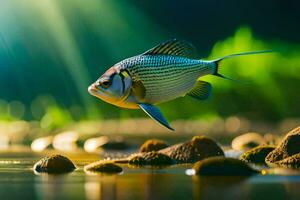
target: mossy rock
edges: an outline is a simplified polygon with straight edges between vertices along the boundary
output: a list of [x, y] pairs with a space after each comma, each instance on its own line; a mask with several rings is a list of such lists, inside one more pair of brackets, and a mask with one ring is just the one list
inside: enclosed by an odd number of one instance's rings
[[198, 162], [194, 164], [193, 169], [195, 170], [195, 174], [197, 175], [210, 176], [249, 176], [253, 174], [258, 173], [259, 172], [255, 170], [248, 166], [248, 164], [240, 160], [232, 158], [220, 157], [211, 157]]
[[167, 147], [168, 147], [167, 143], [161, 140], [155, 139], [150, 139], [148, 140], [142, 144], [139, 150], [139, 152], [145, 152], [158, 151]]
[[99, 136], [101, 137], [90, 138], [86, 140], [85, 141], [83, 145], [85, 151], [90, 152], [97, 152], [103, 150], [123, 150], [129, 148], [129, 146], [126, 142], [123, 137], [115, 136], [110, 137], [106, 136]]
[[232, 149], [237, 150], [249, 150], [258, 146], [266, 144], [264, 137], [259, 134], [254, 132], [249, 132], [251, 133], [246, 133], [236, 137], [236, 138], [233, 139], [231, 144], [232, 148]]
[[275, 164], [280, 161], [294, 155], [298, 153], [300, 153], [300, 126], [287, 133], [287, 134], [283, 140], [280, 145], [267, 155], [266, 160], [265, 158], [266, 163], [271, 164]]
[[193, 163], [206, 158], [214, 156], [224, 156], [224, 153], [220, 146], [213, 140], [207, 137], [203, 136], [195, 136], [189, 141], [171, 146], [167, 148], [163, 149], [158, 152], [160, 152], [166, 155], [167, 155], [178, 163]]
[[300, 153], [296, 154], [295, 154], [291, 156], [277, 162], [276, 164], [279, 166], [287, 168], [299, 169], [300, 167]]
[[75, 169], [76, 169], [75, 165], [73, 164], [71, 160], [70, 161], [67, 157], [60, 155], [51, 155], [53, 156], [48, 156], [43, 158], [37, 162], [34, 166], [34, 170], [37, 172], [42, 173], [64, 173], [71, 172]]
[[272, 151], [275, 149], [275, 146], [259, 146], [250, 150], [245, 152], [245, 153], [241, 155], [241, 160], [246, 162], [258, 164], [266, 164], [265, 161], [266, 156]]
[[84, 170], [88, 172], [99, 173], [111, 173], [109, 174], [116, 173], [120, 173], [124, 170], [121, 167], [112, 162], [108, 161], [99, 161], [97, 162], [96, 162], [89, 164], [84, 167]]
[[[106, 150], [124, 150], [129, 148], [129, 145], [128, 145], [123, 137], [111, 137], [110, 139], [109, 137], [107, 143], [105, 143], [100, 147]], [[106, 136], [101, 136], [104, 137]]]
[[132, 155], [129, 159], [129, 164], [136, 165], [153, 165], [157, 166], [168, 165], [174, 164], [174, 161], [168, 156], [158, 152], [152, 151], [153, 152], [139, 153], [141, 154]]

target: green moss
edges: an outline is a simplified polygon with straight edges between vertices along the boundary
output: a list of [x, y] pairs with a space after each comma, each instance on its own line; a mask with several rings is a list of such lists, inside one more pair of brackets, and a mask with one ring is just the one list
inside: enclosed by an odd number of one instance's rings
[[246, 162], [258, 164], [266, 164], [265, 161], [266, 156], [272, 151], [276, 148], [273, 146], [259, 146], [257, 147], [252, 149], [246, 152], [241, 156], [241, 160]]
[[158, 151], [167, 147], [169, 146], [164, 142], [164, 141], [156, 139], [149, 139], [151, 140], [147, 140], [146, 142], [142, 144], [139, 150], [141, 152], [145, 152]]
[[90, 172], [108, 173], [119, 173], [123, 171], [123, 169], [119, 166], [112, 162], [108, 161], [99, 161], [90, 164], [84, 167], [84, 170]]
[[197, 175], [220, 176], [248, 176], [258, 172], [257, 171], [251, 168], [244, 162], [240, 160], [232, 158], [218, 157], [213, 157], [202, 160], [196, 163], [193, 167], [194, 170]]
[[155, 166], [164, 165], [169, 165], [174, 164], [174, 162], [169, 156], [153, 151], [152, 152], [148, 152], [139, 154], [132, 156], [129, 160], [129, 164], [136, 165], [157, 165]]
[[53, 156], [48, 156], [40, 160], [34, 165], [34, 169], [36, 172], [43, 173], [62, 173], [71, 172], [76, 168], [74, 164], [68, 158], [61, 155], [51, 155]]

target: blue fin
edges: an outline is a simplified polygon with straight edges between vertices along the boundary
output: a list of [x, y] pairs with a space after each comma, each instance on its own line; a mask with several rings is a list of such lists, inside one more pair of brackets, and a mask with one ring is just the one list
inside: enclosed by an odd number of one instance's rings
[[210, 97], [212, 87], [210, 83], [204, 81], [198, 80], [192, 90], [186, 94], [188, 95], [199, 100], [205, 100]]
[[155, 120], [167, 128], [174, 131], [175, 129], [172, 128], [167, 121], [163, 116], [159, 109], [156, 107], [150, 104], [147, 104], [141, 103], [140, 102], [139, 107], [153, 119]]

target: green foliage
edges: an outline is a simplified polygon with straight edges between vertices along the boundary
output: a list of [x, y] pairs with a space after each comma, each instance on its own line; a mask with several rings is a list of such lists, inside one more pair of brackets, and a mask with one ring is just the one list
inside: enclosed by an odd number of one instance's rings
[[[216, 57], [233, 53], [258, 50], [273, 49], [275, 52], [271, 54], [263, 54], [229, 59], [224, 62], [223, 73], [230, 77], [243, 80], [249, 81], [249, 84], [239, 84], [228, 81], [220, 80], [212, 80], [217, 98], [219, 102], [229, 103], [232, 97], [237, 98], [232, 100], [237, 108], [236, 111], [245, 114], [249, 117], [279, 120], [285, 117], [296, 117], [300, 115], [297, 111], [300, 107], [298, 103], [300, 96], [299, 90], [296, 85], [300, 82], [300, 65], [298, 65], [300, 56], [299, 46], [297, 46], [281, 42], [280, 43], [263, 41], [254, 38], [250, 29], [242, 26], [233, 37], [221, 42], [218, 42], [215, 46], [210, 57]], [[231, 114], [232, 109], [224, 113], [225, 114]], [[221, 94], [228, 93], [222, 97]], [[251, 114], [253, 111], [256, 113]], [[232, 95], [227, 97], [227, 95]]]
[[178, 100], [163, 106], [167, 113], [175, 118], [182, 115], [188, 118], [202, 118], [205, 116], [211, 116], [208, 118], [225, 117], [232, 115], [238, 115], [257, 120], [280, 120], [287, 117], [299, 117], [300, 104], [298, 103], [300, 98], [300, 92], [298, 86], [300, 79], [300, 46], [281, 42], [276, 42], [262, 41], [255, 38], [252, 33], [250, 28], [246, 27], [240, 27], [233, 36], [225, 40], [216, 43], [208, 59], [215, 59], [230, 54], [250, 51], [265, 50], [273, 49], [275, 53], [244, 56], [227, 59], [221, 63], [221, 73], [231, 78], [239, 80], [245, 83], [239, 83], [211, 76], [203, 77], [199, 78], [212, 83], [213, 87], [213, 94], [211, 99], [205, 102], [199, 102], [185, 98], [184, 100]]
[[40, 125], [42, 129], [49, 130], [53, 130], [61, 127], [72, 122], [73, 118], [71, 114], [72, 109], [70, 108], [65, 108], [59, 105], [53, 97], [49, 96], [40, 96], [32, 103], [31, 110], [32, 114], [36, 117], [36, 119], [40, 121]]
[[58, 106], [54, 105], [48, 107], [44, 116], [42, 117], [41, 122], [41, 128], [50, 130], [53, 129], [58, 128], [71, 122], [72, 120], [72, 118], [70, 114], [66, 109], [62, 109]]

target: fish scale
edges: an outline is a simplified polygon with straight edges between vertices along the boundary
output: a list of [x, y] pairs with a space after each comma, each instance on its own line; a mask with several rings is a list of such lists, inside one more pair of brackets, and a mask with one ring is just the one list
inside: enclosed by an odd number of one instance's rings
[[168, 55], [157, 55], [153, 56], [147, 55], [140, 55], [125, 60], [120, 63], [124, 71], [125, 69], [130, 73], [132, 80], [137, 81], [141, 80], [146, 90], [145, 102], [154, 103], [158, 103], [172, 99], [181, 96], [186, 93], [192, 88], [196, 81], [199, 76], [211, 73], [212, 71], [212, 63], [208, 62], [181, 57], [172, 56]]

